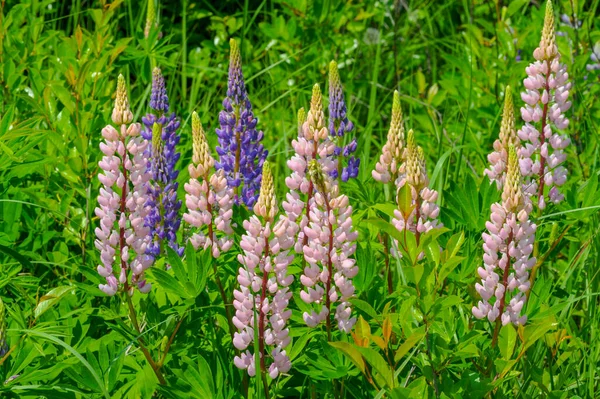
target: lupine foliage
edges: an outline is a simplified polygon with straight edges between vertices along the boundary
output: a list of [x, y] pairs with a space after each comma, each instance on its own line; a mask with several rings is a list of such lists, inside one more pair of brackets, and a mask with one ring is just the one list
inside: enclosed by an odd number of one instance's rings
[[5, 0], [0, 3], [0, 398], [165, 398], [317, 397], [322, 398], [503, 397], [599, 397], [600, 323], [598, 124], [600, 117], [600, 38], [599, 1], [531, 1], [361, 2], [288, 1], [204, 2], [42, 2]]

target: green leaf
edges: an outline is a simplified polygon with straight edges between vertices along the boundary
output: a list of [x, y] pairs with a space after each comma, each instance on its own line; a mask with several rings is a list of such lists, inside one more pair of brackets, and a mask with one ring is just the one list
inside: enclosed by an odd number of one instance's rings
[[41, 297], [39, 302], [34, 311], [34, 315], [37, 320], [41, 315], [55, 304], [70, 291], [74, 289], [72, 286], [61, 286], [55, 288], [51, 290], [46, 294]]
[[421, 326], [412, 333], [400, 347], [399, 347], [394, 356], [394, 361], [397, 362], [409, 352], [425, 335], [425, 326]]
[[337, 349], [346, 355], [359, 370], [363, 373], [365, 373], [365, 364], [362, 356], [358, 349], [353, 344], [346, 342], [329, 342], [328, 344]]
[[503, 358], [507, 360], [510, 360], [512, 356], [516, 342], [517, 334], [515, 329], [511, 323], [502, 327], [499, 334], [498, 344], [500, 352]]
[[393, 372], [393, 367], [388, 364], [380, 354], [374, 350], [370, 348], [357, 348], [357, 349], [371, 366], [373, 369], [379, 373], [386, 385], [390, 389], [395, 387]]
[[168, 273], [156, 267], [150, 268], [147, 272], [157, 281], [160, 286], [168, 292], [180, 298], [189, 298], [187, 292], [183, 286], [172, 276]]

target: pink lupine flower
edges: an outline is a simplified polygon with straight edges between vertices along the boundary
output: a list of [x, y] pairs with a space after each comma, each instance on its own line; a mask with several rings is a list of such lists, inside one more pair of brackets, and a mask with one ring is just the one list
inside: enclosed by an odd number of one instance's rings
[[390, 126], [387, 137], [387, 141], [382, 148], [382, 153], [372, 173], [374, 179], [383, 183], [391, 182], [396, 183], [401, 165], [404, 161], [404, 142], [405, 136], [402, 112], [400, 105], [399, 94], [396, 90], [393, 97], [392, 116]]
[[553, 9], [551, 1], [547, 0], [545, 20], [540, 44], [533, 54], [536, 61], [525, 68], [528, 76], [524, 81], [525, 91], [521, 93], [521, 97], [526, 104], [521, 110], [521, 115], [526, 124], [518, 132], [519, 137], [525, 144], [519, 149], [521, 172], [525, 179], [526, 193], [535, 198], [535, 202], [540, 210], [544, 209], [548, 200], [557, 204], [565, 198], [558, 188], [566, 182], [567, 170], [562, 164], [566, 159], [565, 149], [570, 143], [569, 136], [558, 133], [568, 126], [569, 121], [564, 114], [571, 106], [571, 102], [567, 100], [571, 86], [565, 64], [561, 63], [555, 38]]
[[337, 169], [338, 160], [332, 158], [336, 146], [331, 140], [326, 126], [322, 103], [322, 95], [319, 87], [316, 83], [313, 87], [310, 110], [306, 116], [304, 109], [300, 110], [298, 116], [298, 138], [291, 142], [296, 154], [286, 163], [292, 172], [290, 176], [286, 178], [286, 185], [290, 189], [282, 205], [291, 221], [299, 225], [299, 231], [295, 249], [297, 253], [302, 253], [302, 248], [307, 244], [308, 238], [303, 232], [308, 223], [310, 208], [310, 202], [315, 192], [313, 184], [307, 175], [308, 163], [315, 158], [320, 162], [326, 172], [329, 173]]
[[502, 190], [506, 173], [506, 167], [508, 160], [508, 149], [511, 144], [516, 148], [520, 148], [520, 140], [516, 133], [515, 128], [514, 108], [511, 88], [507, 85], [505, 94], [502, 118], [500, 129], [499, 138], [495, 140], [493, 145], [494, 151], [487, 156], [491, 166], [485, 170], [485, 174], [489, 177], [490, 181], [495, 182], [499, 190]]
[[[151, 287], [144, 279], [144, 272], [152, 263], [152, 259], [145, 255], [149, 240], [148, 230], [144, 223], [145, 211], [145, 185], [149, 177], [146, 171], [147, 160], [144, 154], [148, 142], [140, 136], [141, 126], [137, 123], [132, 123], [133, 115], [130, 110], [123, 76], [119, 75], [114, 109], [112, 113], [112, 120], [119, 130], [108, 124], [102, 131], [104, 141], [99, 146], [104, 155], [98, 166], [104, 171], [98, 177], [102, 185], [98, 199], [99, 205], [94, 211], [100, 220], [100, 226], [95, 229], [96, 237], [95, 244], [101, 254], [101, 264], [97, 268], [100, 275], [106, 278], [106, 284], [102, 284], [98, 287], [108, 295], [115, 295], [121, 284], [130, 295], [135, 284], [142, 293], [148, 292]], [[128, 270], [132, 271], [128, 277]]]
[[337, 182], [324, 172], [323, 168], [317, 160], [311, 160], [309, 164], [309, 172], [315, 191], [309, 202], [309, 223], [304, 229], [304, 233], [308, 237], [307, 244], [303, 246], [304, 258], [307, 264], [300, 279], [305, 288], [300, 295], [303, 302], [316, 305], [310, 313], [304, 312], [303, 317], [308, 326], [315, 327], [325, 320], [329, 339], [331, 330], [331, 316], [332, 306], [337, 303], [334, 318], [337, 322], [339, 330], [349, 333], [357, 319], [351, 316], [350, 300], [354, 295], [354, 287], [351, 280], [359, 271], [352, 257], [356, 249], [357, 232], [352, 229], [352, 207], [347, 196], [339, 194]]
[[421, 234], [426, 233], [432, 229], [442, 227], [442, 225], [437, 219], [440, 210], [436, 202], [438, 198], [438, 194], [436, 190], [429, 188], [429, 180], [426, 169], [424, 154], [422, 148], [416, 145], [412, 128], [407, 134], [406, 162], [400, 169], [399, 177], [397, 183], [398, 192], [407, 182], [411, 189], [412, 203], [413, 209], [409, 215], [404, 215], [401, 209], [395, 209], [392, 223], [399, 232], [407, 229], [415, 234], [418, 242]]
[[187, 212], [183, 216], [184, 221], [196, 228], [189, 240], [196, 249], [201, 248], [210, 250], [213, 257], [218, 258], [221, 252], [229, 250], [233, 243], [231, 236], [233, 232], [231, 226], [233, 195], [233, 191], [227, 184], [223, 170], [215, 171], [214, 166], [215, 162], [210, 154], [208, 144], [198, 115], [194, 111], [192, 119], [193, 153], [192, 163], [188, 167], [190, 178], [189, 182], [185, 184]]
[[[260, 366], [262, 374], [268, 373], [272, 379], [290, 370], [291, 363], [285, 349], [290, 342], [289, 333], [286, 324], [292, 313], [287, 307], [292, 294], [288, 287], [293, 281], [293, 276], [287, 274], [287, 268], [293, 259], [289, 252], [297, 232], [297, 225], [283, 215], [275, 222], [278, 211], [278, 205], [275, 197], [273, 179], [268, 162], [263, 164], [263, 173], [259, 197], [254, 207], [255, 215], [242, 223], [247, 233], [243, 235], [240, 245], [244, 253], [237, 256], [241, 265], [237, 279], [240, 286], [240, 290], [234, 290], [234, 305], [236, 312], [232, 321], [237, 330], [233, 338], [233, 344], [242, 353], [234, 358], [234, 364], [241, 369], [247, 369], [249, 376], [256, 375], [254, 356], [252, 352], [255, 328], [257, 330]], [[271, 364], [267, 367], [267, 346], [270, 347]]]
[[532, 209], [532, 204], [530, 198], [522, 192], [522, 180], [515, 148], [510, 145], [506, 180], [503, 188], [502, 203], [494, 203], [491, 207], [491, 214], [490, 221], [486, 222], [487, 232], [483, 233], [484, 265], [478, 269], [478, 274], [481, 279], [481, 283], [477, 283], [475, 287], [482, 299], [472, 310], [474, 316], [480, 319], [487, 317], [490, 322], [495, 322], [499, 317], [503, 326], [509, 323], [521, 325], [526, 323], [527, 316], [522, 313], [530, 286], [529, 277], [529, 270], [536, 264], [536, 258], [532, 256], [536, 227], [529, 219], [529, 215]]

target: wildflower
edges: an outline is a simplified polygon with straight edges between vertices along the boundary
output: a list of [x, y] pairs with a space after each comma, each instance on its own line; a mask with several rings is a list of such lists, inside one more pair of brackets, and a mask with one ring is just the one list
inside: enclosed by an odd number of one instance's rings
[[[103, 172], [98, 177], [102, 185], [98, 199], [99, 205], [95, 210], [95, 214], [100, 220], [100, 226], [95, 229], [96, 237], [95, 244], [101, 254], [101, 263], [98, 267], [99, 274], [106, 278], [106, 284], [102, 284], [98, 287], [108, 295], [113, 295], [119, 290], [119, 285], [123, 285], [125, 290], [131, 293], [134, 285], [145, 294], [151, 288], [144, 278], [144, 270], [151, 266], [153, 260], [146, 253], [149, 244], [147, 227], [144, 222], [146, 215], [146, 185], [148, 180], [146, 150], [148, 143], [140, 134], [141, 128], [138, 123], [132, 123], [133, 115], [130, 110], [123, 76], [119, 74], [115, 104], [112, 114], [112, 120], [119, 130], [108, 124], [102, 131], [104, 141], [99, 146], [104, 155], [99, 165]], [[118, 259], [117, 266], [114, 259]]]
[[267, 156], [267, 152], [261, 143], [264, 135], [262, 131], [256, 130], [257, 120], [254, 116], [244, 81], [241, 64], [241, 58], [239, 48], [236, 41], [232, 39], [230, 43], [231, 51], [230, 58], [227, 97], [223, 101], [224, 110], [220, 111], [219, 118], [220, 128], [216, 130], [219, 142], [217, 149], [219, 160], [216, 164], [216, 168], [224, 171], [229, 186], [234, 188], [236, 199], [239, 203], [239, 189], [242, 185], [241, 199], [246, 206], [250, 207], [254, 205], [258, 197], [257, 191], [260, 186], [262, 170], [262, 166]]
[[395, 184], [399, 174], [400, 167], [404, 161], [403, 155], [405, 134], [402, 112], [400, 105], [399, 92], [395, 91], [393, 97], [392, 116], [390, 126], [387, 137], [387, 141], [383, 146], [381, 156], [372, 173], [373, 178], [383, 183], [394, 182]]
[[[259, 197], [254, 206], [255, 214], [243, 223], [246, 232], [243, 236], [240, 245], [244, 253], [237, 256], [241, 265], [237, 279], [240, 285], [240, 290], [234, 290], [234, 299], [233, 304], [236, 311], [232, 321], [238, 331], [233, 336], [233, 344], [242, 353], [234, 358], [234, 364], [241, 369], [247, 369], [249, 376], [256, 375], [254, 356], [249, 348], [253, 347], [255, 329], [257, 329], [258, 344], [261, 373], [268, 373], [273, 378], [290, 370], [292, 364], [284, 349], [290, 344], [289, 332], [286, 326], [292, 312], [287, 307], [292, 294], [289, 289], [294, 277], [287, 274], [287, 268], [293, 259], [288, 250], [294, 245], [294, 239], [298, 226], [283, 215], [275, 222], [278, 211], [272, 175], [268, 162], [264, 162], [263, 173]], [[267, 346], [270, 347], [271, 364], [267, 366]]]
[[[192, 162], [188, 167], [190, 178], [189, 182], [185, 184], [187, 212], [182, 216], [186, 222], [197, 229], [190, 237], [190, 241], [196, 249], [201, 247], [205, 249], [211, 248], [212, 257], [218, 258], [221, 252], [230, 249], [233, 243], [231, 236], [233, 232], [231, 228], [232, 206], [233, 194], [232, 189], [228, 186], [223, 170], [214, 171], [214, 160], [210, 154], [208, 144], [198, 114], [194, 111], [192, 119], [193, 153]], [[217, 236], [217, 232], [221, 232], [221, 237]]]
[[[344, 141], [344, 136], [349, 135], [354, 129], [354, 125], [347, 117], [347, 109], [336, 61], [331, 61], [329, 71], [329, 132], [336, 144], [334, 152], [334, 156], [338, 163], [338, 167], [330, 172], [333, 178], [341, 177], [342, 181], [346, 182], [351, 178], [358, 177], [358, 170], [360, 163], [360, 158], [355, 158], [352, 154], [357, 150], [357, 143], [356, 138], [352, 137], [349, 144], [342, 146], [339, 144]], [[343, 167], [342, 160], [348, 158], [347, 165]]]
[[413, 131], [409, 130], [407, 137], [406, 158], [406, 162], [400, 169], [400, 173], [397, 183], [398, 192], [405, 184], [409, 184], [411, 191], [411, 210], [407, 215], [403, 209], [395, 209], [392, 223], [399, 232], [407, 229], [415, 234], [418, 242], [420, 235], [433, 229], [442, 227], [442, 224], [436, 219], [439, 215], [439, 207], [436, 203], [438, 196], [438, 192], [428, 187], [429, 183], [429, 179], [427, 174], [424, 154], [422, 148], [416, 145]]
[[[519, 138], [523, 141], [523, 145], [519, 150], [521, 171], [525, 179], [526, 194], [535, 197], [538, 208], [542, 211], [546, 206], [546, 198], [555, 203], [562, 201], [564, 197], [557, 189], [565, 183], [567, 176], [567, 169], [561, 165], [566, 159], [565, 149], [570, 143], [568, 136], [557, 133], [568, 126], [569, 121], [564, 114], [571, 106], [571, 102], [567, 100], [571, 84], [567, 82], [568, 76], [565, 65], [561, 63], [554, 32], [554, 19], [552, 3], [548, 0], [546, 7], [545, 21], [540, 44], [533, 54], [537, 61], [529, 65], [526, 69], [528, 77], [524, 80], [525, 92], [521, 93], [521, 97], [526, 104], [521, 110], [521, 116], [526, 123], [518, 132]], [[545, 193], [546, 186], [549, 190]]]
[[173, 112], [169, 114], [169, 102], [166, 90], [164, 78], [159, 68], [154, 68], [150, 104], [150, 108], [156, 113], [149, 113], [143, 119], [146, 129], [142, 132], [142, 136], [153, 144], [147, 150], [149, 161], [148, 166], [151, 176], [151, 181], [147, 184], [148, 198], [146, 205], [149, 211], [145, 221], [150, 230], [152, 241], [148, 248], [148, 254], [155, 258], [163, 253], [163, 242], [167, 241], [169, 246], [179, 254], [183, 255], [183, 248], [177, 244], [177, 233], [181, 220], [179, 216], [181, 201], [177, 199], [178, 184], [176, 180], [180, 172], [174, 168], [181, 155], [175, 149], [181, 137], [176, 133], [180, 123]]
[[322, 104], [322, 96], [319, 86], [315, 84], [312, 91], [311, 105], [307, 115], [302, 108], [298, 114], [298, 136], [292, 143], [295, 153], [287, 163], [292, 172], [290, 176], [286, 178], [286, 185], [290, 189], [282, 205], [290, 220], [300, 226], [295, 248], [297, 253], [303, 253], [303, 247], [307, 244], [308, 237], [304, 233], [304, 228], [307, 226], [310, 212], [310, 203], [315, 191], [314, 186], [307, 174], [308, 163], [312, 160], [317, 158], [327, 172], [331, 172], [336, 169], [336, 164], [332, 157], [335, 146], [328, 136]]
[[332, 307], [337, 302], [334, 318], [337, 322], [339, 330], [349, 333], [357, 319], [351, 316], [350, 298], [354, 295], [354, 287], [351, 280], [359, 271], [352, 257], [356, 249], [357, 232], [352, 229], [352, 207], [347, 196], [339, 193], [337, 182], [328, 175], [318, 161], [313, 159], [309, 163], [309, 175], [315, 191], [308, 204], [309, 214], [309, 222], [304, 228], [304, 234], [308, 237], [307, 244], [303, 246], [304, 258], [307, 264], [300, 279], [305, 288], [300, 295], [304, 302], [318, 306], [310, 312], [304, 312], [303, 317], [308, 326], [314, 327], [325, 320], [329, 339], [331, 328], [331, 316]]
[[520, 148], [520, 140], [516, 133], [515, 128], [514, 107], [512, 97], [512, 92], [510, 86], [506, 87], [503, 111], [499, 137], [493, 144], [494, 151], [487, 156], [491, 166], [485, 170], [485, 174], [490, 178], [490, 181], [495, 181], [499, 190], [501, 190], [505, 179], [506, 166], [508, 159], [508, 147], [511, 145], [516, 148]]
[[589, 71], [598, 70], [600, 70], [600, 40], [593, 45], [592, 52], [590, 59], [592, 62], [586, 65], [586, 69]]
[[[480, 319], [487, 317], [489, 321], [494, 322], [499, 316], [503, 325], [511, 322], [516, 325], [526, 324], [527, 316], [520, 314], [526, 302], [526, 294], [530, 287], [529, 276], [529, 270], [535, 265], [536, 259], [531, 256], [535, 237], [536, 225], [529, 220], [529, 215], [532, 209], [532, 204], [530, 198], [522, 192], [522, 179], [518, 164], [518, 158], [514, 146], [510, 145], [506, 179], [503, 190], [501, 203], [494, 203], [491, 207], [491, 220], [486, 223], [487, 232], [483, 234], [484, 266], [478, 268], [478, 274], [481, 279], [481, 283], [477, 283], [475, 287], [482, 299], [472, 310], [474, 316]], [[496, 298], [491, 302], [492, 297]]]
[[154, 0], [148, 0], [146, 26], [145, 24], [144, 34], [145, 38], [148, 38], [151, 30], [152, 28], [155, 24], [155, 7]]

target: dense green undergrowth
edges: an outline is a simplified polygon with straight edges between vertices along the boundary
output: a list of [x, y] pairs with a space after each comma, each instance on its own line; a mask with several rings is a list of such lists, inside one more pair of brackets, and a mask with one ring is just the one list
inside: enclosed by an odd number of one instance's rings
[[[135, 330], [123, 296], [108, 297], [96, 287], [104, 281], [95, 270], [100, 258], [94, 246], [101, 132], [110, 119], [117, 76], [126, 76], [135, 121], [147, 112], [153, 65], [161, 66], [173, 108], [181, 120], [180, 198], [191, 157], [191, 113], [195, 110], [202, 119], [212, 149], [216, 144], [215, 130], [226, 89], [230, 37], [239, 40], [246, 82], [274, 172], [277, 197], [285, 198], [286, 161], [293, 153], [290, 142], [297, 136], [296, 110], [309, 107], [312, 85], [326, 86], [329, 60], [337, 60], [362, 163], [358, 178], [341, 186], [354, 208], [353, 222], [359, 233], [354, 311], [359, 319], [351, 335], [335, 332], [331, 343], [322, 328], [307, 328], [301, 317], [305, 306], [296, 293], [291, 302], [292, 371], [269, 382], [271, 397], [330, 398], [504, 397], [591, 398], [600, 396], [600, 271], [598, 134], [600, 113], [600, 70], [589, 68], [594, 44], [600, 42], [600, 1], [556, 1], [558, 45], [572, 82], [569, 134], [573, 143], [568, 149], [565, 202], [549, 206], [537, 220], [540, 264], [526, 309], [529, 319], [524, 327], [503, 326], [496, 345], [492, 347], [493, 324], [473, 318], [471, 308], [479, 299], [474, 287], [482, 260], [482, 238], [491, 205], [501, 195], [483, 174], [492, 145], [498, 135], [505, 87], [509, 85], [518, 93], [540, 36], [544, 12], [538, 1], [412, 1], [344, 2], [321, 0], [197, 2], [186, 0], [158, 4], [159, 27], [148, 40], [144, 35], [146, 1], [0, 1], [0, 298], [4, 304], [8, 353], [0, 357], [0, 398], [152, 398], [223, 398], [262, 397], [262, 386], [233, 365], [234, 349], [210, 258], [188, 248], [184, 261], [161, 259], [153, 268], [163, 270], [165, 261], [175, 266], [168, 272], [148, 273], [154, 287], [150, 294], [132, 296], [141, 334]], [[440, 219], [447, 229], [422, 246], [428, 255], [420, 265], [388, 257], [382, 234], [394, 203], [394, 195], [370, 177], [388, 132], [393, 91], [398, 89], [405, 119], [425, 153], [432, 187], [439, 191]], [[217, 268], [228, 293], [236, 284], [238, 246], [219, 258]], [[161, 384], [138, 344], [142, 341], [159, 365], [166, 382]], [[289, 271], [298, 276], [303, 264], [298, 256]], [[392, 293], [388, 289], [386, 267], [393, 271]], [[247, 214], [235, 214], [239, 227]]]

